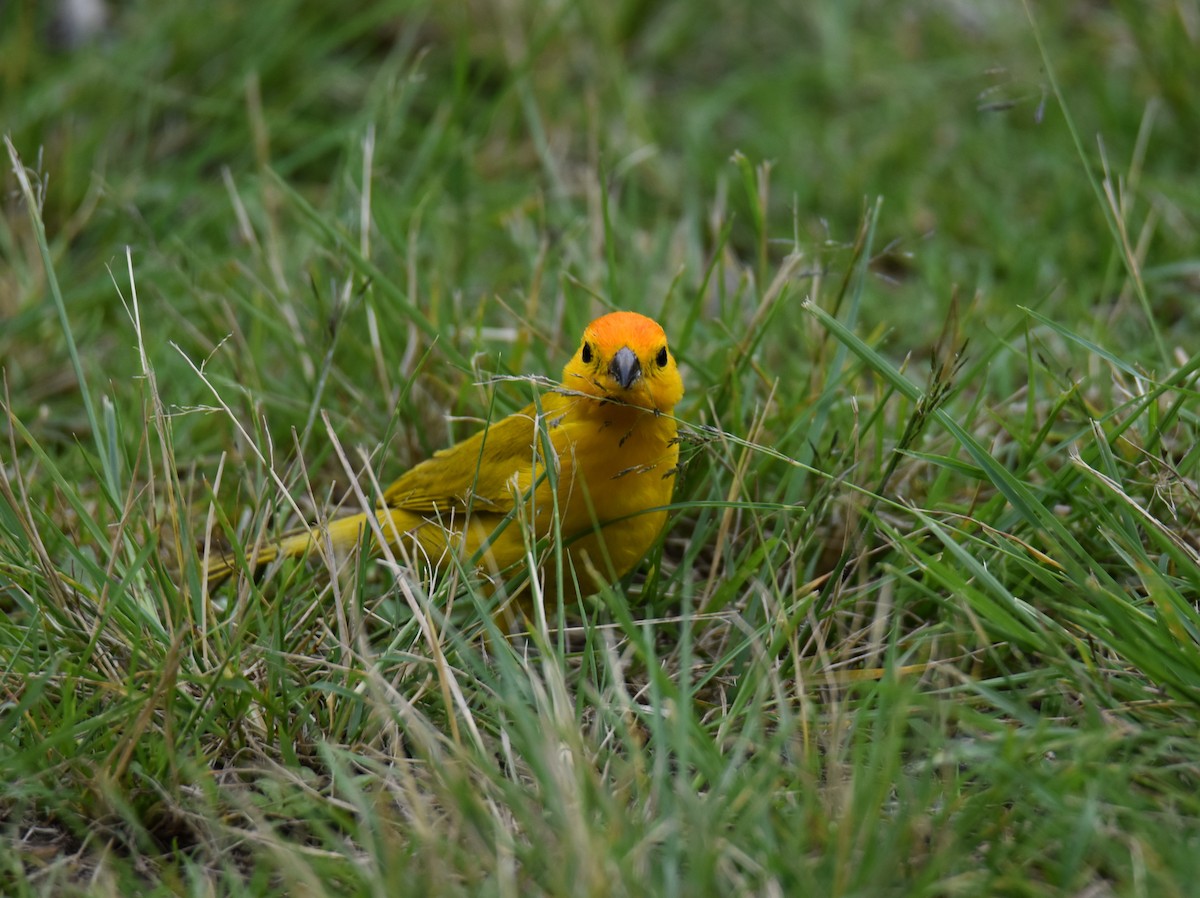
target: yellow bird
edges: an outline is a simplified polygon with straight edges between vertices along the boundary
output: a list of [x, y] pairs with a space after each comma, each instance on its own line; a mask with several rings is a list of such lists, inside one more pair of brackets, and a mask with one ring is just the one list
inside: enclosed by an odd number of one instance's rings
[[[561, 386], [530, 405], [410, 469], [386, 489], [373, 515], [384, 538], [402, 557], [438, 568], [446, 568], [455, 552], [463, 560], [475, 559], [482, 574], [499, 574], [526, 556], [526, 527], [537, 540], [557, 532], [562, 538], [565, 580], [570, 584], [572, 569], [587, 593], [596, 590], [600, 581], [611, 582], [634, 568], [661, 533], [673, 492], [679, 452], [674, 408], [683, 395], [683, 383], [663, 329], [653, 319], [625, 310], [604, 315], [588, 324], [577, 351], [564, 368]], [[324, 544], [326, 531], [335, 551], [343, 554], [359, 543], [364, 530], [374, 531], [365, 513], [329, 521], [326, 529], [304, 529], [285, 536], [246, 560], [251, 567], [284, 556], [301, 556]], [[233, 558], [215, 559], [208, 567], [209, 582], [220, 582], [236, 568]]]

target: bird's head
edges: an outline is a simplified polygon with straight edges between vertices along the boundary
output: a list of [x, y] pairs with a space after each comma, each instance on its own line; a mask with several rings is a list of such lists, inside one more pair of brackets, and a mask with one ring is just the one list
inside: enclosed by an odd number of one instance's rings
[[563, 385], [567, 390], [592, 395], [603, 400], [669, 414], [683, 395], [683, 383], [662, 327], [654, 320], [634, 312], [622, 311], [608, 314], [594, 320], [586, 328], [579, 348], [564, 369]]

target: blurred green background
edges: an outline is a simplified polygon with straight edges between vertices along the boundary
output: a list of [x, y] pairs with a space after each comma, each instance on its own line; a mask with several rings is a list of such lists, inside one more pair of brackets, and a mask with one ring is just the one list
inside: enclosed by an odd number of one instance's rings
[[[144, 296], [182, 347], [203, 357], [227, 327], [220, 315], [230, 296], [266, 288], [293, 293], [299, 326], [318, 342], [339, 262], [305, 229], [273, 180], [277, 176], [347, 234], [356, 230], [365, 135], [374, 132], [372, 261], [416, 293], [410, 297], [435, 324], [447, 304], [470, 316], [492, 296], [521, 307], [540, 253], [551, 285], [575, 279], [621, 306], [657, 302], [681, 269], [685, 287], [698, 284], [718, 238], [713, 222], [731, 222], [729, 245], [760, 279], [798, 241], [820, 269], [838, 275], [865, 210], [882, 197], [872, 288], [864, 298], [867, 319], [904, 333], [889, 345], [900, 356], [935, 339], [952, 289], [979, 295], [975, 325], [1003, 334], [1024, 304], [1076, 322], [1137, 358], [1154, 359], [1153, 327], [1127, 291], [1102, 202], [1087, 179], [1109, 175], [1122, 199], [1165, 343], [1176, 343], [1194, 328], [1196, 201], [1195, 5], [1183, 3], [1051, 4], [1037, 10], [1038, 26], [1080, 138], [1080, 160], [1025, 13], [1017, 3], [573, 3], [373, 4], [353, 13], [323, 2], [213, 3], [202, 10], [131, 2], [112, 8], [106, 28], [73, 50], [56, 43], [50, 4], [9, 2], [2, 9], [0, 114], [25, 164], [44, 176], [44, 216], [81, 342], [117, 375], [122, 313], [107, 268], [131, 245]], [[3, 235], [3, 355], [15, 399], [33, 406], [61, 387], [41, 367], [57, 339], [27, 223], [9, 179]], [[771, 169], [763, 191], [731, 158]], [[235, 215], [235, 194], [260, 244], [248, 240]], [[608, 235], [595, 233], [601, 201], [610, 217]], [[397, 335], [383, 334], [384, 350], [397, 351]]]

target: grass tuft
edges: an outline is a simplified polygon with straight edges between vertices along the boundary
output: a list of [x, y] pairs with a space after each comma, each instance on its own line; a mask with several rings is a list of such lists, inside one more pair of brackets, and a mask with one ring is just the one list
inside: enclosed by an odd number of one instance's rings
[[[1183, 895], [1197, 874], [1200, 550], [1195, 329], [1194, 38], [1176, 3], [1022, 10], [927, 4], [901, 12], [875, 4], [758, 5], [382, 4], [353, 14], [300, 0], [238, 10], [122, 5], [91, 45], [59, 45], [47, 10], [0, 5], [0, 104], [11, 171], [0, 207], [0, 779], [0, 892], [6, 894]], [[363, 508], [409, 465], [531, 400], [558, 371], [591, 316], [633, 307], [662, 321], [683, 369], [682, 464], [669, 527], [640, 570], [594, 597], [546, 593], [523, 640], [500, 638], [493, 599], [465, 564], [438, 572], [420, 557], [316, 554], [211, 588], [202, 572], [212, 552], [246, 553], [291, 527]]]

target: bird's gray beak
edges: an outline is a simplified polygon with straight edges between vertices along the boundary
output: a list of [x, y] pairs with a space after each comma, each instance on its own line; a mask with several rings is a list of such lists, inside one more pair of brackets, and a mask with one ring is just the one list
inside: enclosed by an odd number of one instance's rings
[[641, 377], [641, 369], [639, 360], [636, 354], [627, 347], [622, 347], [613, 357], [609, 367], [609, 374], [626, 390]]

